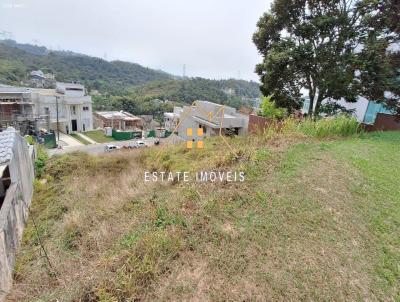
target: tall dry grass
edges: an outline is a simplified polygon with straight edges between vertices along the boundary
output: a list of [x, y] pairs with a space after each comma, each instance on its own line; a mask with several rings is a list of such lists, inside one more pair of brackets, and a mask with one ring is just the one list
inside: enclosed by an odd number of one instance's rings
[[[308, 152], [305, 146], [287, 156], [286, 151], [296, 143], [314, 141], [304, 134], [298, 121], [288, 119], [274, 125], [259, 135], [226, 138], [233, 151], [218, 137], [205, 140], [204, 149], [188, 150], [184, 145], [131, 151], [120, 151], [96, 157], [81, 153], [75, 153], [49, 159], [43, 174], [48, 183], [37, 182], [32, 211], [53, 267], [50, 268], [39, 247], [35, 229], [31, 222], [27, 226], [15, 271], [15, 285], [9, 301], [65, 301], [202, 300], [206, 298], [218, 300], [258, 300], [287, 300], [305, 297], [291, 284], [304, 284], [310, 289], [307, 296], [312, 300], [327, 296], [331, 299], [341, 288], [338, 284], [347, 284], [342, 292], [357, 298], [357, 285], [348, 285], [346, 276], [357, 278], [363, 274], [347, 271], [344, 277], [337, 269], [337, 258], [325, 257], [316, 252], [322, 246], [329, 253], [343, 259], [351, 249], [347, 249], [349, 234], [335, 233], [336, 223], [320, 207], [334, 199], [339, 200], [344, 196], [333, 190], [331, 195], [322, 194], [331, 183], [327, 182], [317, 192], [311, 185], [322, 179], [333, 182], [344, 169], [333, 166], [320, 171], [320, 162], [315, 162], [309, 175], [279, 177], [284, 173], [304, 164], [304, 158], [316, 152]], [[246, 171], [246, 182], [242, 183], [147, 183], [143, 181], [145, 171], [167, 171], [228, 170]], [[345, 249], [331, 241], [324, 242], [326, 229], [316, 226], [315, 221], [332, 224], [332, 232], [346, 244]], [[304, 264], [298, 257], [305, 257], [312, 262], [314, 275], [310, 276]], [[292, 249], [287, 248], [289, 243], [300, 245]], [[305, 241], [304, 233], [311, 236]], [[287, 274], [294, 269], [297, 274]]]
[[[115, 275], [110, 268], [121, 267], [134, 271], [131, 275], [139, 276], [146, 268], [126, 264], [122, 251], [117, 258], [113, 255], [120, 247], [119, 243], [130, 230], [140, 227], [142, 219], [148, 219], [154, 212], [151, 205], [139, 208], [136, 213], [135, 205], [140, 199], [153, 195], [154, 185], [143, 183], [143, 167], [140, 163], [140, 152], [120, 152], [96, 157], [83, 153], [74, 153], [50, 159], [43, 174], [47, 182], [37, 182], [31, 213], [39, 227], [38, 231], [30, 221], [25, 230], [23, 240], [23, 248], [18, 256], [15, 272], [16, 285], [13, 292], [9, 297], [9, 301], [31, 301], [32, 297], [40, 297], [46, 301], [57, 299], [64, 301], [88, 301], [97, 300], [104, 287], [116, 290]], [[37, 231], [45, 245], [50, 261], [50, 265], [43, 256], [37, 237]], [[160, 261], [155, 254], [153, 262]], [[133, 255], [144, 253], [138, 250]], [[58, 296], [54, 294], [59, 291], [63, 292]], [[135, 286], [132, 293], [139, 287]]]
[[268, 139], [280, 134], [287, 136], [305, 135], [311, 137], [321, 138], [332, 137], [345, 137], [357, 135], [362, 132], [362, 128], [356, 119], [356, 118], [345, 115], [335, 117], [323, 118], [317, 120], [309, 119], [298, 120], [290, 117], [282, 120], [272, 120], [269, 125], [258, 134]]

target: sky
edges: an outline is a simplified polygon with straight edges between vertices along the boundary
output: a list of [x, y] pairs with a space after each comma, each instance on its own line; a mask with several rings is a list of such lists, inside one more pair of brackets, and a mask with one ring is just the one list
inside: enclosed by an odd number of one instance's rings
[[258, 77], [254, 72], [255, 65], [262, 61], [252, 40], [258, 19], [269, 8], [271, 0], [94, 0], [0, 0], [0, 32], [10, 32], [13, 39], [21, 43], [28, 43], [45, 46], [55, 50], [69, 50], [110, 60], [121, 60], [138, 63], [144, 66], [165, 71], [177, 75], [183, 75], [183, 66], [186, 65], [186, 76], [197, 76], [215, 79], [228, 78], [237, 78], [257, 81]]

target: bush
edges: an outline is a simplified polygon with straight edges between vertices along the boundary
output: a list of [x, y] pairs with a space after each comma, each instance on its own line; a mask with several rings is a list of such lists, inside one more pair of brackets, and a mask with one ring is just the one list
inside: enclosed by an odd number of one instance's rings
[[48, 155], [44, 147], [40, 146], [38, 146], [37, 151], [37, 156], [35, 162], [35, 168], [36, 176], [40, 178], [45, 168], [46, 163], [48, 159]]
[[29, 135], [27, 135], [26, 134], [25, 139], [29, 145], [34, 145], [35, 143], [35, 141], [33, 137]]
[[277, 119], [281, 119], [285, 116], [286, 112], [285, 108], [280, 108], [276, 107], [275, 103], [272, 99], [272, 95], [267, 97], [263, 97], [262, 99], [261, 108], [262, 109], [261, 116], [265, 117], [266, 118]]
[[345, 115], [338, 116], [340, 117], [321, 119], [316, 121], [308, 119], [299, 123], [298, 127], [299, 131], [307, 135], [317, 137], [342, 136], [340, 137], [350, 136], [358, 133], [361, 129], [359, 124], [355, 118]]

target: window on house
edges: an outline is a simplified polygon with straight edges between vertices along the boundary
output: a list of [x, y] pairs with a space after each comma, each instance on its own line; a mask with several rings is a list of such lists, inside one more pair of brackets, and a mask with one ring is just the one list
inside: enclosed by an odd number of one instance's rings
[[11, 180], [9, 168], [8, 166], [4, 167], [6, 168], [2, 167], [0, 169], [3, 169], [2, 171], [0, 170], [0, 208], [1, 208], [3, 203], [6, 196], [7, 191], [11, 184]]
[[207, 128], [200, 124], [199, 123], [199, 128], [202, 128], [203, 130], [204, 135], [206, 132], [206, 130]]
[[89, 107], [85, 106], [83, 107], [83, 111], [89, 111]]
[[72, 106], [71, 108], [71, 112], [74, 116], [76, 113], [76, 106]]

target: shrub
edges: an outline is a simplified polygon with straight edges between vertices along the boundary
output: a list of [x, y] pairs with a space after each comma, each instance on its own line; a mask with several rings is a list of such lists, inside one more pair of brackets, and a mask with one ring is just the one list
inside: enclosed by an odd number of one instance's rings
[[265, 117], [266, 118], [277, 119], [281, 119], [285, 116], [286, 112], [285, 108], [280, 108], [276, 107], [275, 103], [272, 99], [272, 95], [267, 97], [263, 97], [261, 105], [262, 113], [261, 111], [261, 116]]
[[26, 134], [25, 139], [29, 145], [34, 145], [35, 143], [35, 141], [33, 137], [29, 135], [27, 135]]
[[38, 178], [41, 177], [43, 172], [45, 168], [46, 163], [48, 159], [48, 155], [44, 147], [40, 146], [38, 146], [37, 151], [37, 156], [35, 162], [35, 169], [36, 175]]

